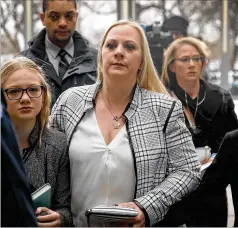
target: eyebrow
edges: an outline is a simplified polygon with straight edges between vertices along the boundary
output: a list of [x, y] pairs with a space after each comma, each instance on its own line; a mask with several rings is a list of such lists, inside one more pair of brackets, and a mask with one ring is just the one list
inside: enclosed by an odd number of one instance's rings
[[[48, 14], [48, 15], [55, 14], [63, 14], [60, 12], [54, 11], [50, 11]], [[71, 13], [75, 13], [75, 11], [71, 10], [63, 13], [64, 14]]]
[[[189, 55], [183, 55], [185, 56], [177, 57], [178, 58], [182, 58], [186, 57], [190, 58], [190, 57]], [[192, 55], [191, 57], [195, 57], [197, 57], [201, 55], [199, 54], [195, 54], [197, 55]]]
[[[133, 43], [138, 45], [138, 43], [136, 41], [132, 40], [127, 40], [122, 43]], [[107, 39], [105, 43], [110, 42], [119, 42], [115, 39], [108, 39], [108, 41]]]
[[[28, 88], [34, 86], [42, 86], [42, 84], [31, 84], [26, 86], [24, 86]], [[10, 85], [9, 89], [10, 88], [22, 88], [22, 86], [14, 85]]]

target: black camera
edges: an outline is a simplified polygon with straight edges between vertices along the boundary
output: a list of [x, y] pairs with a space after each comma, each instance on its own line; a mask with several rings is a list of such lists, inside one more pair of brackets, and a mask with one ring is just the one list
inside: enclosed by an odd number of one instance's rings
[[169, 44], [173, 41], [172, 32], [167, 29], [162, 29], [162, 24], [161, 26], [160, 22], [155, 22], [154, 24], [150, 25], [142, 25], [143, 29], [145, 30], [149, 45], [151, 46], [149, 47], [158, 47], [163, 49], [168, 47]]
[[184, 18], [180, 16], [172, 16], [171, 18], [165, 19], [163, 23], [157, 22], [151, 25], [141, 25], [145, 32], [148, 40], [149, 45], [152, 58], [155, 66], [159, 74], [161, 74], [162, 70], [163, 60], [163, 55], [164, 49], [165, 49], [172, 43], [173, 39], [173, 34], [179, 35], [182, 36], [186, 36], [187, 34], [188, 21]]
[[141, 25], [144, 30], [146, 34], [147, 39], [149, 44], [150, 50], [154, 65], [157, 70], [157, 71], [160, 75], [162, 71], [163, 57], [163, 53], [165, 48], [173, 41], [172, 36], [172, 32], [168, 30], [166, 31], [164, 31], [160, 28], [162, 27], [160, 23], [158, 22], [153, 23], [155, 24], [149, 25]]

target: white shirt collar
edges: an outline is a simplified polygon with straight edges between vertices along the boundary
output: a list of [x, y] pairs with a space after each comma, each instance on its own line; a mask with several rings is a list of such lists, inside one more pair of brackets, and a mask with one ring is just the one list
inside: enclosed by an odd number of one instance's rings
[[[48, 50], [50, 54], [54, 59], [56, 58], [58, 54], [61, 49], [61, 48], [54, 44], [49, 40], [48, 35], [46, 35], [45, 38], [45, 43], [46, 47]], [[74, 55], [74, 43], [72, 37], [71, 37], [67, 45], [63, 48], [71, 57], [72, 59]]]

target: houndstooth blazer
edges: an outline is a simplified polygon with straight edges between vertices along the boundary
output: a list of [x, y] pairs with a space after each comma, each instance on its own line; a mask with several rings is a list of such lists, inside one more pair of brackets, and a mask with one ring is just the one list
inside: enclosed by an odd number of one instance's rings
[[[162, 220], [167, 212], [170, 206], [195, 189], [199, 183], [200, 179], [200, 165], [197, 160], [195, 150], [190, 133], [186, 127], [181, 102], [177, 101], [168, 123], [165, 134], [163, 132], [163, 128], [174, 99], [163, 94], [149, 91], [136, 86], [131, 103], [127, 107], [123, 115], [126, 120], [126, 126], [130, 144], [134, 159], [134, 164], [136, 179], [134, 201], [143, 211], [147, 221], [146, 225], [151, 226]], [[93, 108], [95, 98], [101, 83], [97, 81], [94, 85], [70, 88], [61, 95], [52, 109], [52, 127], [57, 129], [66, 133], [68, 142], [70, 142], [73, 133], [87, 111]]]

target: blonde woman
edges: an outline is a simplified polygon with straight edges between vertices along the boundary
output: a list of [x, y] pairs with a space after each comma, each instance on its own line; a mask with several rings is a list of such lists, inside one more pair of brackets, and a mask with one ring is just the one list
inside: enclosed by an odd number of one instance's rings
[[[209, 56], [209, 50], [205, 43], [193, 37], [187, 37], [173, 41], [166, 51], [164, 58], [164, 64], [161, 77], [163, 82], [169, 90], [172, 96], [177, 98], [182, 102], [185, 116], [186, 124], [192, 135], [193, 141], [201, 162], [206, 162], [207, 160], [203, 153], [209, 146], [211, 149], [211, 153], [217, 153], [224, 136], [228, 132], [238, 128], [238, 122], [234, 107], [234, 103], [229, 92], [216, 85], [214, 85], [202, 79], [202, 73], [206, 64], [206, 60]], [[222, 193], [219, 189], [214, 189], [214, 205], [213, 209], [209, 211], [210, 215], [215, 215], [216, 219], [216, 226], [221, 226], [219, 224], [224, 224], [223, 218], [226, 217], [227, 211], [226, 206], [226, 198], [225, 189]], [[205, 219], [199, 219], [196, 221], [187, 221], [187, 225], [192, 226], [209, 226]], [[176, 217], [181, 219], [181, 216], [176, 212], [174, 217], [171, 219], [168, 212], [166, 221], [176, 221]], [[184, 210], [179, 209], [178, 212], [182, 212]], [[168, 224], [166, 225], [173, 226], [174, 224]], [[187, 215], [191, 220], [190, 215]]]
[[193, 141], [196, 147], [202, 147], [209, 146], [212, 153], [217, 153], [219, 146], [223, 139], [224, 135], [228, 132], [238, 128], [238, 122], [234, 107], [234, 103], [229, 92], [216, 85], [214, 85], [202, 79], [202, 73], [206, 64], [206, 60], [209, 56], [209, 50], [205, 43], [193, 37], [186, 37], [175, 41], [167, 48], [164, 58], [164, 63], [162, 75], [161, 74], [162, 80], [169, 90], [172, 96], [177, 97], [182, 102], [186, 119], [186, 123], [193, 137]]
[[[115, 204], [136, 209], [139, 215], [129, 222], [135, 226], [151, 226], [162, 220], [171, 205], [193, 190], [199, 184], [199, 164], [196, 158], [193, 144], [189, 132], [185, 126], [181, 103], [170, 97], [160, 80], [153, 65], [147, 41], [144, 32], [136, 22], [124, 20], [113, 23], [106, 32], [100, 45], [98, 57], [98, 80], [96, 84], [89, 86], [77, 87], [67, 90], [57, 101], [52, 111], [53, 127], [66, 133], [69, 145], [69, 152], [71, 167], [72, 211], [75, 226], [86, 226], [85, 210], [98, 205], [111, 205]], [[104, 225], [93, 221], [95, 226]]]
[[3, 90], [7, 105], [7, 110], [10, 117], [15, 128], [21, 149], [23, 150], [22, 157], [32, 191], [34, 191], [46, 183], [51, 184], [51, 208], [39, 207], [35, 211], [39, 227], [44, 226], [50, 227], [61, 226], [71, 226], [72, 222], [72, 218], [70, 210], [70, 205], [69, 164], [68, 151], [66, 139], [64, 134], [48, 127], [48, 119], [50, 111], [50, 107], [51, 97], [49, 87], [46, 82], [43, 74], [38, 66], [30, 60], [24, 57], [18, 57], [11, 60], [4, 65], [1, 70], [1, 86]]

